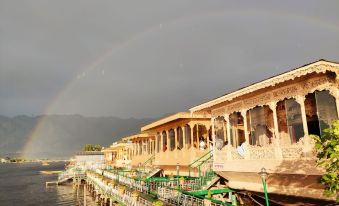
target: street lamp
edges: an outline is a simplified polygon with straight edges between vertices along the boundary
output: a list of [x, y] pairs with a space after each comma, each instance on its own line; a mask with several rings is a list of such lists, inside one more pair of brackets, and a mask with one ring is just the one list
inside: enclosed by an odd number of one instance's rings
[[268, 173], [267, 173], [265, 168], [262, 168], [260, 172], [258, 174], [261, 176], [263, 185], [265, 198], [266, 202], [266, 206], [270, 206], [269, 205], [267, 190], [266, 183], [266, 179], [268, 175]]
[[177, 174], [177, 179], [178, 189], [180, 189], [179, 180], [179, 176], [180, 166], [178, 162], [176, 166]]
[[138, 176], [140, 180], [141, 177], [141, 163], [139, 161], [138, 166]]

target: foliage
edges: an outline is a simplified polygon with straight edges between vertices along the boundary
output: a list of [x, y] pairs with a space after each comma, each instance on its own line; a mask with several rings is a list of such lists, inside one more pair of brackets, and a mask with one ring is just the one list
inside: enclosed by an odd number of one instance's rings
[[154, 206], [163, 206], [163, 203], [160, 201], [156, 201], [155, 203], [154, 201]]
[[90, 144], [86, 144], [85, 146], [84, 144], [83, 151], [101, 151], [102, 147], [102, 146], [98, 144], [94, 145]]
[[318, 165], [324, 168], [326, 172], [321, 178], [321, 184], [325, 185], [325, 189], [324, 194], [327, 196], [332, 196], [336, 195], [336, 199], [339, 203], [339, 180], [338, 176], [339, 172], [339, 120], [333, 121], [332, 128], [328, 128], [323, 131], [323, 135], [321, 137], [315, 136], [311, 136], [316, 140], [315, 146], [317, 150]]
[[210, 190], [208, 190], [208, 192], [206, 196], [208, 198], [212, 198], [213, 192]]

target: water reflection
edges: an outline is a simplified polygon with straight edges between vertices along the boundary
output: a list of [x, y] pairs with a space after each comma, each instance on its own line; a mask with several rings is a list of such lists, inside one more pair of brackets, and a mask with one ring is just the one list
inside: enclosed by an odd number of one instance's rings
[[40, 171], [47, 171], [64, 170], [64, 162], [59, 163], [53, 163], [47, 166], [43, 166], [38, 163], [10, 164], [0, 164], [0, 205], [20, 205], [24, 206], [29, 205], [54, 205], [63, 206], [84, 205], [85, 201], [87, 206], [96, 205], [88, 193], [84, 194], [84, 188], [82, 184], [79, 189], [75, 188], [71, 185], [45, 187], [45, 181], [54, 181], [57, 179], [57, 175], [45, 175], [40, 173]]

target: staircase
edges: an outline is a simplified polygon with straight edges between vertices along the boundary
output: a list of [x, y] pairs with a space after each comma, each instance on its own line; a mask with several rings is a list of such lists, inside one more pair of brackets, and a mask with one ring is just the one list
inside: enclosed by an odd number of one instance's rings
[[137, 168], [140, 170], [143, 170], [144, 175], [143, 176], [147, 179], [152, 177], [156, 175], [162, 171], [162, 169], [158, 168], [153, 165], [155, 158], [155, 154], [152, 155], [152, 156], [143, 163], [142, 162], [141, 168]]
[[163, 170], [159, 168], [155, 168], [155, 169], [148, 173], [147, 178], [147, 179], [153, 177], [158, 174]]
[[[143, 163], [142, 162], [141, 167], [145, 169], [146, 167], [151, 166], [152, 166], [155, 159], [155, 154], [152, 155], [152, 156]], [[141, 169], [140, 167], [139, 169]]]
[[[192, 163], [188, 165], [189, 175], [190, 177], [191, 175], [193, 170], [198, 170], [198, 174], [194, 176], [196, 176], [200, 177], [202, 172], [204, 172], [201, 170], [207, 167], [205, 166], [210, 166], [206, 164], [209, 162], [207, 161], [211, 159], [213, 155], [212, 151], [210, 151], [208, 152], [192, 162]], [[209, 169], [208, 167], [207, 169]]]
[[84, 179], [86, 175], [85, 175], [84, 171], [81, 170], [73, 167], [71, 168], [69, 168], [63, 172], [58, 175], [58, 179], [57, 183], [58, 185], [67, 182], [68, 180], [75, 179]]
[[86, 178], [86, 174], [83, 171], [73, 167], [69, 168], [58, 175], [58, 180], [56, 181], [48, 181], [46, 182], [46, 186], [49, 186], [60, 185], [70, 180], [77, 181], [81, 181], [81, 180]]
[[195, 190], [208, 189], [216, 183], [220, 178], [216, 175], [212, 169], [212, 165], [213, 161], [212, 159], [213, 155], [212, 151], [210, 151], [205, 154], [192, 162], [189, 166], [189, 176], [190, 178], [193, 170], [197, 170], [198, 171], [196, 175], [194, 176], [197, 178], [193, 181], [192, 190]]

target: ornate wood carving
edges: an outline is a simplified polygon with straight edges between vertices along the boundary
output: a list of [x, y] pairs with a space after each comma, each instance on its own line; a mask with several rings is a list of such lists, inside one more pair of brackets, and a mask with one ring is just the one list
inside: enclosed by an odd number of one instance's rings
[[248, 110], [258, 106], [268, 105], [272, 102], [276, 102], [291, 98], [295, 98], [298, 96], [304, 96], [308, 93], [312, 93], [317, 90], [321, 91], [324, 90], [329, 90], [332, 95], [336, 96], [338, 92], [336, 87], [336, 83], [334, 79], [324, 75], [323, 76], [311, 78], [304, 81], [292, 84], [272, 90], [262, 94], [257, 95], [251, 98], [249, 98], [232, 103], [221, 108], [216, 109], [212, 111], [212, 116], [216, 117], [222, 115], [222, 113], [231, 113], [240, 111], [245, 109]]

